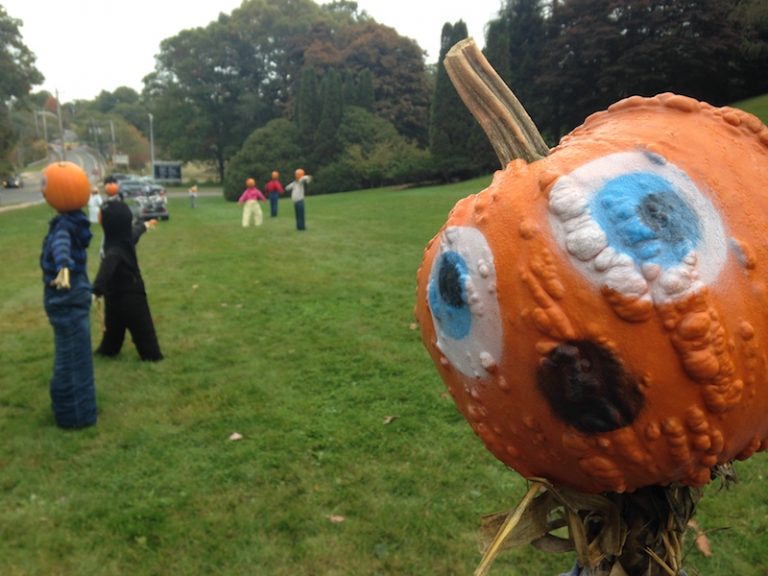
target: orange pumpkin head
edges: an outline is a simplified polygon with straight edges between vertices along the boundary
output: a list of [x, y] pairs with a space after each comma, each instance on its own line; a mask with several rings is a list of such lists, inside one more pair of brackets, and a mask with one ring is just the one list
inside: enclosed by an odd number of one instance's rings
[[541, 477], [585, 492], [630, 491], [643, 486], [681, 482], [692, 487], [707, 484], [714, 466], [768, 447], [768, 311], [768, 130], [755, 116], [730, 108], [716, 108], [686, 97], [664, 94], [648, 99], [632, 96], [589, 118], [540, 161], [511, 161], [484, 191], [459, 201], [427, 248], [418, 275], [416, 314], [425, 344], [458, 407], [493, 455], [527, 477]]
[[295, 179], [298, 180], [305, 176], [305, 172], [303, 169], [299, 168], [300, 169], [296, 169], [295, 174]]
[[279, 172], [275, 171], [273, 171], [271, 175], [271, 177], [274, 181], [275, 180], [279, 178]]
[[110, 182], [105, 185], [105, 190], [106, 194], [110, 197], [113, 197], [117, 195], [119, 191], [119, 184], [116, 182]]
[[252, 188], [256, 186], [256, 183], [254, 179], [252, 178], [248, 178], [245, 182], [246, 187], [248, 188]]
[[60, 213], [68, 212], [80, 209], [88, 203], [90, 195], [91, 185], [87, 176], [81, 167], [71, 162], [63, 161], [50, 164], [42, 171], [42, 192], [47, 202]]

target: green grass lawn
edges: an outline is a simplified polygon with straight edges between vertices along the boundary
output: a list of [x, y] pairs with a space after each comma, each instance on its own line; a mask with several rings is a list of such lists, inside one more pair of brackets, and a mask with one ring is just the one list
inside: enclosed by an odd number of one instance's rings
[[[184, 198], [170, 200], [171, 220], [142, 238], [138, 250], [165, 362], [143, 364], [129, 341], [118, 359], [94, 359], [100, 418], [97, 427], [76, 432], [58, 430], [51, 419], [48, 392], [54, 340], [43, 309], [38, 253], [52, 211], [45, 205], [0, 214], [0, 470], [0, 575], [467, 575], [477, 566], [479, 517], [515, 506], [525, 491], [525, 482], [488, 453], [455, 408], [420, 341], [413, 317], [415, 274], [426, 242], [435, 234], [456, 200], [487, 185], [488, 178], [455, 185], [402, 191], [373, 191], [308, 198], [306, 233], [296, 232], [290, 203], [282, 201], [279, 219], [266, 218], [262, 228], [241, 229], [239, 207], [216, 197], [201, 197], [193, 211]], [[738, 467], [742, 482], [727, 492], [709, 488], [697, 518], [712, 542], [713, 557], [704, 558], [690, 540], [689, 574], [757, 576], [768, 575], [768, 497], [764, 488], [768, 468], [761, 454]], [[529, 548], [502, 553], [491, 574], [550, 576], [571, 568], [573, 555], [549, 555]], [[95, 275], [100, 230], [96, 230], [90, 265]], [[237, 431], [243, 440], [228, 440]]]
[[763, 123], [768, 123], [768, 95], [761, 96], [738, 102], [732, 105], [735, 107], [742, 109], [760, 118]]

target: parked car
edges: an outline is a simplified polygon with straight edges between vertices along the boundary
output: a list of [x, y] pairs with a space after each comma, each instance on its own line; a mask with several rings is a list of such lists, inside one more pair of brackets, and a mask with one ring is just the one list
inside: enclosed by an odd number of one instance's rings
[[144, 182], [138, 179], [124, 179], [118, 180], [119, 188], [119, 192], [123, 197], [132, 198], [140, 195], [144, 192], [145, 184]]
[[163, 189], [161, 193], [147, 192], [142, 193], [135, 197], [136, 216], [139, 220], [144, 221], [155, 219], [160, 220], [169, 220], [165, 191]]
[[23, 188], [24, 184], [23, 179], [18, 175], [9, 175], [3, 178], [3, 188]]
[[151, 178], [147, 177], [142, 177], [138, 179], [145, 183], [145, 193], [156, 194], [165, 194], [165, 189], [162, 185]]

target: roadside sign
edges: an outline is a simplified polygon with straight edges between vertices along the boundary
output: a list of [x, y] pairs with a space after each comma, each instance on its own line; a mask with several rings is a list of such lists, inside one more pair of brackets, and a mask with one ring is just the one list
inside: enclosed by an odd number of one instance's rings
[[153, 177], [156, 181], [175, 183], [180, 183], [182, 179], [181, 169], [182, 163], [173, 161], [155, 161], [153, 173]]

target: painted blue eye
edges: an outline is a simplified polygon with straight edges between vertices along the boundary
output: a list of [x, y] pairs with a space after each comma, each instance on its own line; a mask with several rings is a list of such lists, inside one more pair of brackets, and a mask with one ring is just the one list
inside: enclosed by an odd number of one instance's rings
[[670, 182], [655, 174], [646, 172], [637, 172], [612, 178], [595, 194], [589, 205], [592, 215], [606, 234], [607, 243], [619, 252], [628, 254], [639, 264], [654, 263], [666, 268], [683, 263], [684, 259], [698, 244], [701, 237], [698, 217]]
[[467, 283], [469, 279], [469, 274], [467, 266], [463, 258], [457, 252], [445, 252], [441, 256], [437, 265], [436, 280], [429, 283], [429, 302], [432, 313], [439, 327], [441, 332], [454, 339], [464, 339], [470, 332], [472, 321], [467, 293]]
[[502, 351], [502, 331], [496, 291], [496, 278], [493, 255], [484, 235], [474, 227], [449, 227], [442, 233], [438, 251], [434, 258], [427, 290], [427, 299], [437, 337], [437, 346], [450, 364], [465, 375], [481, 378], [488, 375], [488, 369], [499, 362]]
[[698, 290], [715, 279], [726, 261], [728, 244], [720, 213], [685, 172], [659, 155], [640, 150], [610, 154], [592, 161], [559, 178], [551, 190], [549, 198], [550, 222], [557, 241], [569, 255], [574, 266], [597, 285], [632, 299], [641, 299], [659, 303], [673, 301]]

